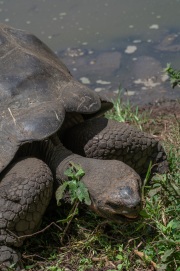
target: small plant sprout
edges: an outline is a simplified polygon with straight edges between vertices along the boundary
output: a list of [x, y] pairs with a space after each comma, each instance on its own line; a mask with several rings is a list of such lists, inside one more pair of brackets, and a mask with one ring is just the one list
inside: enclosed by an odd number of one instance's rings
[[57, 221], [59, 223], [67, 223], [67, 224], [61, 236], [60, 240], [63, 245], [64, 236], [66, 235], [66, 234], [73, 218], [78, 214], [78, 210], [79, 202], [83, 202], [87, 205], [90, 205], [91, 203], [88, 190], [85, 186], [81, 179], [85, 174], [85, 173], [81, 166], [73, 163], [72, 161], [70, 165], [70, 166], [64, 173], [68, 178], [68, 180], [63, 182], [64, 183], [57, 188], [55, 195], [58, 207], [59, 206], [61, 205], [61, 201], [63, 198], [66, 192], [68, 192], [70, 200], [72, 207], [67, 217], [64, 219]]
[[167, 73], [170, 79], [171, 84], [172, 88], [177, 87], [175, 86], [180, 86], [180, 70], [176, 70], [171, 67], [171, 64], [168, 63], [166, 68], [164, 70], [165, 73]]
[[66, 170], [64, 174], [68, 177], [68, 180], [63, 182], [63, 184], [59, 186], [57, 190], [56, 191], [56, 195], [57, 205], [61, 205], [61, 202], [60, 202], [63, 198], [65, 191], [66, 193], [67, 189], [70, 197], [71, 204], [72, 204], [76, 201], [84, 202], [86, 205], [90, 205], [91, 203], [88, 190], [85, 186], [81, 179], [85, 174], [85, 173], [81, 166], [73, 163], [72, 161], [70, 167]]

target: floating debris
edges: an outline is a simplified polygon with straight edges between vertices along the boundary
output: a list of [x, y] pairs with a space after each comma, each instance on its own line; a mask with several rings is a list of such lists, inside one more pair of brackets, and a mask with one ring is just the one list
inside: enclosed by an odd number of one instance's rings
[[125, 51], [125, 53], [130, 54], [134, 53], [137, 49], [137, 46], [131, 45], [129, 47], [128, 45]]
[[158, 24], [154, 24], [150, 26], [149, 25], [149, 29], [159, 29], [159, 25]]
[[127, 90], [128, 91], [124, 92], [124, 95], [128, 96], [132, 96], [135, 95], [136, 92], [135, 91]]
[[134, 40], [133, 43], [141, 43], [143, 41], [141, 40]]
[[90, 80], [86, 77], [81, 77], [80, 80], [83, 84], [90, 84]]
[[110, 82], [101, 80], [97, 80], [96, 83], [98, 84], [107, 85], [112, 83]]
[[95, 91], [98, 92], [102, 91], [104, 89], [102, 88], [95, 88]]
[[63, 13], [59, 13], [59, 16], [66, 16], [68, 14], [65, 12], [61, 12]]
[[162, 82], [167, 82], [165, 81], [169, 80], [169, 76], [167, 74], [163, 74], [161, 77]]
[[161, 84], [160, 82], [156, 82], [155, 83], [156, 79], [155, 77], [151, 77], [151, 78], [144, 79], [140, 79], [134, 80], [135, 85], [136, 84], [140, 84], [145, 85], [141, 88], [143, 89], [152, 88], [157, 86]]

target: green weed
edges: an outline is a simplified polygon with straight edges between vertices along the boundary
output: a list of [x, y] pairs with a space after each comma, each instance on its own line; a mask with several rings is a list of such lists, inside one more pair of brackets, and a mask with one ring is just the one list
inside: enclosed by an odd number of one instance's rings
[[71, 203], [72, 204], [76, 201], [84, 202], [85, 204], [89, 205], [92, 203], [91, 202], [88, 191], [81, 179], [85, 174], [84, 170], [81, 168], [82, 167], [71, 162], [71, 166], [66, 170], [64, 174], [68, 177], [68, 181], [64, 181], [62, 185], [60, 185], [56, 191], [55, 197], [56, 196], [57, 205], [60, 206], [61, 204], [60, 202], [62, 199], [66, 190], [68, 189], [69, 194]]
[[140, 113], [139, 110], [138, 106], [135, 107], [131, 105], [129, 101], [127, 100], [126, 102], [122, 102], [122, 92], [120, 89], [118, 97], [114, 100], [112, 101], [113, 103], [113, 109], [107, 112], [105, 115], [108, 119], [112, 119], [121, 122], [129, 122], [136, 125], [138, 127], [142, 130], [142, 124], [146, 123], [148, 118], [147, 113]]
[[166, 68], [164, 70], [165, 73], [169, 75], [167, 76], [169, 76], [172, 88], [177, 87], [175, 86], [180, 86], [180, 71], [178, 70], [173, 69], [171, 65], [171, 64], [168, 63]]

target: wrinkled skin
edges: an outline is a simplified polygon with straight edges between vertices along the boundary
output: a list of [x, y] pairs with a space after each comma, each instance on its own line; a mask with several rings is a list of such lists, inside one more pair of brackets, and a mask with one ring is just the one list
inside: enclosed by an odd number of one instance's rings
[[165, 152], [159, 142], [152, 137], [130, 126], [98, 117], [113, 105], [107, 99], [84, 86], [72, 78], [71, 74], [65, 66], [52, 51], [35, 36], [24, 31], [0, 24], [0, 103], [1, 107], [0, 122], [0, 245], [0, 270], [7, 270], [7, 266], [14, 264], [17, 271], [22, 269], [22, 263], [18, 247], [22, 245], [25, 238], [39, 228], [43, 215], [49, 204], [53, 194], [53, 186], [66, 179], [64, 172], [72, 162], [81, 165], [85, 172], [82, 180], [89, 190], [92, 203], [90, 207], [99, 215], [115, 222], [132, 221], [137, 218], [141, 207], [141, 189], [142, 181], [140, 175], [144, 175], [151, 160], [154, 165], [153, 170], [159, 172], [166, 172], [168, 168]]

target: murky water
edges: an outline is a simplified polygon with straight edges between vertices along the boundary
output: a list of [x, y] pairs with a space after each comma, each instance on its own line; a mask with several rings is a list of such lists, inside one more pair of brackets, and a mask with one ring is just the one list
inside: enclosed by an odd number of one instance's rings
[[88, 85], [98, 91], [102, 91], [106, 93], [116, 93], [121, 84], [127, 90], [123, 94], [135, 103], [144, 103], [161, 98], [180, 98], [180, 89], [171, 90], [170, 86], [162, 72], [167, 63], [171, 62], [175, 68], [180, 68], [180, 0], [88, 0], [5, 0], [0, 2], [0, 22], [31, 31], [51, 47], [64, 61], [75, 77]]

